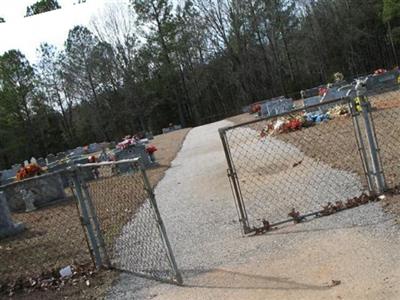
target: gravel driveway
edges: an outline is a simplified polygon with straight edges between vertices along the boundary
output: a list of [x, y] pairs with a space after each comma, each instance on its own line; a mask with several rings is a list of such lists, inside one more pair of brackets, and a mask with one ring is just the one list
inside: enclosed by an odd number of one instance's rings
[[155, 190], [157, 199], [178, 264], [183, 273], [185, 286], [181, 287], [145, 280], [123, 273], [109, 293], [109, 299], [287, 299], [400, 299], [400, 289], [398, 283], [400, 279], [400, 232], [392, 217], [383, 212], [379, 203], [375, 203], [309, 222], [286, 227], [262, 236], [241, 237], [235, 208], [226, 174], [226, 164], [217, 129], [232, 124], [226, 121], [222, 121], [193, 129], [187, 136], [182, 149]]

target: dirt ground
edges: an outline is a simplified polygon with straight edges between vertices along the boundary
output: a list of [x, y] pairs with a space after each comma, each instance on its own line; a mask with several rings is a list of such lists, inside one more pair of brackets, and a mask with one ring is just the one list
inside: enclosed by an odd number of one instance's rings
[[[90, 257], [86, 247], [86, 241], [76, 213], [76, 205], [71, 201], [39, 210], [33, 213], [21, 213], [13, 216], [16, 221], [25, 223], [29, 230], [17, 238], [2, 240], [0, 244], [0, 259], [8, 264], [1, 263], [0, 268], [1, 274], [0, 279], [3, 280], [10, 276], [14, 278], [23, 274], [37, 274], [37, 270], [50, 269], [56, 266], [63, 266], [80, 262], [85, 263], [90, 262]], [[37, 292], [27, 295], [18, 295], [13, 298], [22, 299], [99, 299], [117, 276], [119, 274], [113, 271], [96, 272], [90, 280], [92, 284], [88, 288], [85, 283], [77, 283], [57, 291]], [[150, 142], [157, 147], [156, 157], [158, 165], [148, 170], [148, 176], [153, 187], [158, 183], [181, 147], [186, 135], [190, 129], [184, 129], [177, 131], [157, 136]], [[110, 200], [106, 203], [97, 203], [98, 217], [104, 221], [105, 226], [111, 226], [108, 221], [110, 212], [115, 211], [114, 207], [110, 210]], [[102, 193], [102, 189], [91, 188], [89, 184], [89, 192]], [[127, 205], [126, 201], [117, 201], [120, 205]], [[126, 213], [118, 216], [123, 219]], [[128, 212], [124, 208], [122, 212]], [[106, 240], [106, 244], [112, 242]], [[33, 261], [31, 255], [35, 255]]]

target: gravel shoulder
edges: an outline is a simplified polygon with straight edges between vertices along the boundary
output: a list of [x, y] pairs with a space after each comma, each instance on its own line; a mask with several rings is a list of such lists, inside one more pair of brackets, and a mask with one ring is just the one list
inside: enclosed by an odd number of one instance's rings
[[301, 224], [288, 226], [265, 235], [252, 237], [242, 237], [226, 173], [226, 163], [217, 129], [232, 124], [227, 120], [192, 129], [187, 136], [182, 149], [155, 189], [157, 199], [178, 264], [183, 273], [185, 285], [180, 287], [142, 279], [123, 273], [108, 294], [108, 299], [290, 299], [398, 299], [400, 294], [398, 283], [400, 279], [400, 232], [393, 216], [384, 212], [379, 203], [374, 203]]

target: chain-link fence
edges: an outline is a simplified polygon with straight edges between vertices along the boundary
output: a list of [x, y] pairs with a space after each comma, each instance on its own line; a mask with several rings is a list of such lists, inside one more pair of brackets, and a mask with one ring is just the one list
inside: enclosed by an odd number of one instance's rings
[[98, 224], [103, 241], [99, 241], [100, 250], [104, 247], [103, 260], [114, 268], [144, 276], [181, 284], [182, 280], [176, 265], [157, 206], [153, 193], [144, 171], [136, 160], [125, 162], [85, 165], [79, 168], [79, 174], [85, 199], [90, 205], [89, 211], [93, 211], [94, 224]]
[[80, 218], [79, 210], [76, 199], [70, 191], [64, 189], [59, 177], [62, 173], [55, 173], [10, 184], [1, 188], [4, 199], [11, 210], [11, 218], [15, 225], [22, 229], [20, 233], [8, 237], [4, 236], [0, 239], [0, 282], [5, 282], [28, 276], [37, 276], [42, 273], [57, 274], [60, 269], [67, 266], [91, 263], [91, 259]]
[[[340, 99], [308, 107], [308, 111], [319, 111], [317, 115], [307, 115], [303, 108], [277, 116], [257, 120], [222, 129], [221, 136], [228, 162], [230, 179], [238, 208], [240, 218], [246, 233], [256, 231], [261, 228], [266, 229], [290, 221], [299, 221], [309, 215], [318, 215], [324, 210], [345, 208], [367, 200], [366, 194], [369, 189], [365, 166], [360, 156], [364, 145], [356, 135], [354, 122], [363, 127], [362, 119], [348, 99]], [[322, 120], [311, 120], [316, 116]]]
[[372, 107], [372, 116], [378, 143], [382, 165], [386, 180], [386, 186], [388, 189], [392, 189], [400, 184], [400, 161], [399, 157], [400, 141], [400, 91], [398, 87], [394, 89], [377, 90], [368, 97]]
[[[182, 283], [182, 279], [176, 265], [156, 203], [155, 199], [144, 170], [139, 163], [139, 159], [117, 162], [83, 165], [67, 171], [48, 174], [0, 187], [4, 206], [0, 207], [0, 216], [7, 215], [7, 223], [0, 219], [0, 285], [22, 278], [36, 277], [43, 273], [55, 277], [60, 276], [59, 272], [63, 267], [88, 265], [109, 267], [134, 273], [143, 276], [176, 283]], [[19, 232], [14, 232], [4, 236], [4, 229], [12, 229], [17, 227]]]

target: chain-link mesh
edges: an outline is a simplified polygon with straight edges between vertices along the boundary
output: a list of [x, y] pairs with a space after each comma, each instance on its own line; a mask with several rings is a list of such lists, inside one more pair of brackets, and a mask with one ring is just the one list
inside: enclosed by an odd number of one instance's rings
[[[361, 196], [368, 189], [364, 170], [359, 153], [359, 147], [354, 130], [353, 121], [348, 104], [343, 105], [340, 101], [329, 104], [338, 113], [322, 123], [304, 121], [304, 112], [299, 110], [283, 116], [265, 119], [239, 125], [223, 130], [234, 174], [240, 187], [242, 197], [250, 228], [262, 226], [266, 221], [270, 224], [275, 224], [293, 218], [322, 210], [329, 203], [344, 202], [348, 199]], [[321, 107], [325, 112], [328, 107]], [[296, 120], [302, 120], [300, 125]]]
[[400, 138], [400, 90], [398, 89], [376, 91], [374, 94], [368, 97], [372, 107], [372, 116], [374, 121], [376, 136], [377, 138], [382, 165], [385, 176], [387, 188], [392, 189], [400, 184], [400, 165], [399, 160]]
[[[64, 191], [63, 185], [57, 186], [60, 182], [57, 174], [51, 174], [10, 184], [1, 188], [11, 210], [11, 216], [14, 223], [21, 223], [24, 229], [15, 235], [0, 239], [0, 282], [8, 282], [20, 278], [35, 276], [45, 273], [58, 272], [62, 267], [91, 263], [91, 259], [81, 222], [76, 200], [70, 191], [66, 190], [64, 195], [60, 198], [56, 197], [56, 191]], [[31, 204], [26, 205], [27, 197], [31, 197]], [[35, 210], [27, 212], [30, 208]]]
[[128, 163], [124, 164], [92, 165], [81, 168], [80, 176], [86, 180], [84, 187], [93, 204], [104, 240], [106, 251], [112, 267], [141, 275], [163, 280], [179, 282], [180, 278], [171, 252], [167, 245], [166, 235], [161, 226], [161, 220], [152, 193], [149, 189], [144, 171], [137, 164]]

